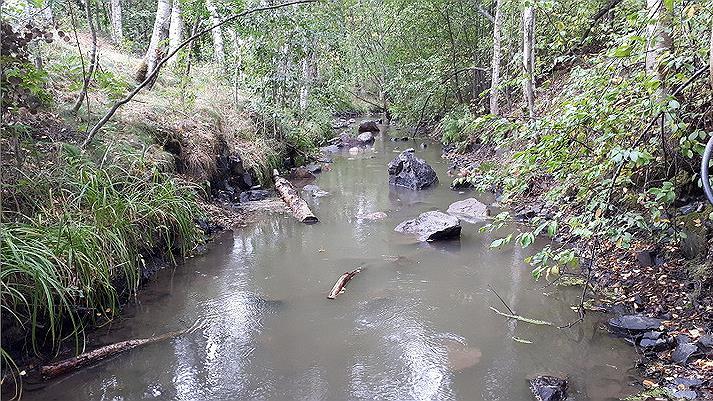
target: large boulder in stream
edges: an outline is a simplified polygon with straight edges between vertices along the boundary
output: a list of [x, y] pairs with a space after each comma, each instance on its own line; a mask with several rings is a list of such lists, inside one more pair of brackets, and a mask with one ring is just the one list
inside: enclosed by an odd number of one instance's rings
[[375, 133], [373, 132], [378, 132], [380, 131], [378, 123], [378, 121], [365, 121], [360, 124], [358, 131], [359, 133], [370, 132]]
[[413, 234], [417, 236], [420, 241], [431, 241], [442, 240], [460, 237], [461, 227], [459, 220], [454, 217], [439, 211], [429, 211], [421, 214], [415, 219], [405, 221], [399, 224], [395, 229], [395, 231], [407, 234]]
[[434, 169], [423, 160], [415, 156], [415, 150], [411, 148], [404, 151], [395, 158], [388, 164], [389, 184], [414, 190], [418, 190], [426, 188], [436, 183], [438, 179]]
[[474, 198], [468, 198], [463, 200], [452, 203], [448, 208], [447, 213], [469, 222], [478, 222], [488, 218], [489, 216], [489, 211], [486, 205]]
[[563, 401], [567, 399], [567, 390], [568, 384], [566, 380], [555, 376], [539, 376], [528, 380], [530, 388], [536, 400], [541, 401]]

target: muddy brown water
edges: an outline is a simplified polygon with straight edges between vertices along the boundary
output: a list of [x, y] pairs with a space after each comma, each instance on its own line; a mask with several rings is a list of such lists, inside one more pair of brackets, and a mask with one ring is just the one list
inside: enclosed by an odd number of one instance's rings
[[[379, 136], [373, 147], [356, 154], [336, 154], [330, 170], [321, 174], [315, 182], [330, 196], [308, 200], [321, 223], [314, 225], [302, 225], [289, 215], [271, 214], [253, 225], [222, 236], [211, 245], [209, 253], [190, 259], [178, 268], [161, 271], [139, 294], [136, 305], [128, 307], [123, 318], [99, 333], [99, 343], [145, 337], [186, 327], [198, 319], [203, 325], [197, 332], [130, 351], [24, 393], [24, 400], [375, 400], [533, 400], [525, 379], [538, 374], [568, 374], [572, 400], [611, 400], [632, 393], [634, 351], [601, 329], [603, 316], [590, 315], [583, 324], [564, 330], [509, 320], [490, 311], [489, 306], [505, 309], [487, 286], [492, 285], [519, 314], [561, 324], [576, 318], [570, 307], [576, 301], [578, 289], [544, 288], [544, 282], [535, 282], [523, 260], [528, 254], [520, 249], [490, 250], [489, 245], [496, 235], [479, 232], [479, 224], [464, 223], [460, 241], [433, 244], [419, 243], [392, 230], [400, 222], [429, 210], [445, 210], [451, 202], [473, 196], [492, 203], [488, 194], [454, 192], [448, 189], [447, 162], [440, 158], [440, 146], [433, 144], [422, 150], [416, 142], [390, 142], [388, 132]], [[389, 188], [385, 165], [398, 151], [411, 146], [437, 170], [441, 184], [432, 189], [416, 192]], [[325, 299], [339, 275], [360, 266], [364, 269], [335, 301]], [[389, 215], [382, 221], [363, 220], [355, 216], [378, 211]], [[513, 337], [529, 340], [532, 344], [517, 343]]]

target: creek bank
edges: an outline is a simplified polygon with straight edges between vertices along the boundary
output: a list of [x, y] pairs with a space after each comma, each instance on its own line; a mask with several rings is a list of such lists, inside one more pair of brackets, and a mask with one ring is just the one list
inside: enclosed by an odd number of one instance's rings
[[[687, 240], [679, 247], [640, 243], [625, 251], [610, 244], [602, 244], [591, 281], [596, 299], [588, 301], [596, 305], [595, 310], [604, 310], [620, 315], [636, 315], [652, 324], [662, 322], [661, 329], [640, 330], [634, 335], [625, 336], [626, 341], [643, 351], [642, 359], [636, 366], [646, 380], [641, 382], [648, 386], [670, 387], [674, 379], [703, 380], [704, 385], [685, 389], [691, 396], [695, 391], [697, 399], [713, 399], [713, 355], [707, 345], [713, 333], [713, 284], [710, 279], [702, 280], [692, 274], [694, 264], [711, 264], [711, 228], [706, 216], [712, 210], [699, 198], [693, 198], [676, 208], [672, 217], [684, 221]], [[465, 178], [482, 163], [497, 164], [507, 163], [509, 155], [495, 150], [492, 146], [473, 144], [469, 150], [460, 153], [455, 147], [445, 146], [442, 157], [450, 162], [448, 174], [454, 179], [453, 189], [462, 189], [472, 186]], [[551, 182], [536, 182], [525, 196], [518, 198], [518, 203], [509, 205], [516, 220], [528, 225], [535, 218], [551, 218], [560, 205], [541, 202], [539, 196]], [[581, 245], [579, 237], [559, 236], [556, 240], [574, 245]], [[615, 335], [622, 335], [619, 330], [609, 325]], [[500, 188], [488, 188], [497, 195]]]

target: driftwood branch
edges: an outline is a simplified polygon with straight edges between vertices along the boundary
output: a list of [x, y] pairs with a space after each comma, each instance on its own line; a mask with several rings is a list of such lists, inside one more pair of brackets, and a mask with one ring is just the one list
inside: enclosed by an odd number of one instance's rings
[[313, 214], [306, 202], [300, 197], [298, 192], [287, 179], [279, 176], [279, 172], [275, 169], [273, 172], [273, 178], [276, 190], [298, 220], [306, 224], [318, 223], [317, 217]]
[[269, 6], [254, 8], [231, 16], [211, 26], [196, 33], [184, 41], [158, 63], [152, 72], [132, 91], [124, 98], [116, 102], [98, 122], [91, 129], [81, 146], [83, 149], [88, 146], [101, 128], [106, 124], [121, 106], [127, 103], [146, 86], [147, 86], [157, 77], [160, 70], [175, 54], [201, 36], [227, 23], [248, 15], [258, 12], [277, 9], [293, 5], [316, 2], [318, 0], [298, 0]]
[[529, 318], [514, 314], [510, 314], [502, 312], [493, 307], [490, 307], [491, 310], [498, 314], [502, 316], [520, 321], [527, 323], [536, 325], [540, 325], [553, 326], [552, 322], [545, 321]]
[[174, 338], [183, 334], [195, 331], [201, 325], [197, 322], [190, 327], [186, 329], [167, 333], [160, 335], [148, 338], [128, 340], [112, 344], [98, 348], [92, 351], [83, 353], [74, 357], [50, 364], [42, 366], [40, 370], [41, 375], [46, 379], [53, 378], [75, 370], [87, 365], [93, 364], [105, 359], [135, 348], [145, 345], [159, 342]]
[[343, 292], [344, 289], [352, 278], [358, 274], [362, 269], [358, 268], [352, 271], [346, 272], [337, 280], [332, 289], [329, 293], [327, 297], [329, 299], [335, 299], [339, 294]]

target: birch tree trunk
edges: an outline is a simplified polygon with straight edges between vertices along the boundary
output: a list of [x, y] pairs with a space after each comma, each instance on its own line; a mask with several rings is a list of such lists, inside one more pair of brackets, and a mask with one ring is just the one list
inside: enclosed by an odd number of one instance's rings
[[[222, 69], [225, 63], [225, 59], [224, 44], [222, 34], [222, 27], [218, 27], [212, 30], [212, 34], [214, 50], [214, 60], [219, 66]], [[217, 8], [212, 0], [206, 0], [206, 7], [210, 14], [211, 18], [211, 24], [214, 25], [220, 23], [220, 17]]]
[[110, 7], [111, 29], [111, 35], [113, 42], [120, 45], [123, 41], [122, 10], [122, 9], [120, 0], [110, 0]]
[[523, 91], [530, 118], [534, 118], [534, 91], [535, 87], [534, 80], [535, 52], [535, 11], [534, 6], [527, 6], [523, 12], [523, 64], [525, 76], [523, 83]]
[[161, 53], [162, 55], [161, 47], [163, 42], [167, 39], [168, 35], [171, 11], [171, 0], [158, 0], [158, 3], [155, 21], [148, 49], [144, 60], [146, 64], [146, 72], [144, 76], [150, 75], [154, 70], [162, 58]]
[[[181, 7], [180, 0], [174, 0], [171, 12], [169, 32], [169, 53], [175, 50], [180, 44], [183, 40], [183, 35], [184, 25], [182, 17], [182, 12]], [[176, 58], [175, 57], [168, 61], [171, 62], [175, 62]]]
[[490, 113], [494, 115], [499, 115], [500, 79], [501, 46], [501, 24], [502, 20], [501, 9], [501, 0], [496, 0], [495, 7], [494, 25], [493, 34], [492, 72], [490, 94]]
[[672, 10], [668, 10], [663, 0], [647, 0], [648, 19], [647, 30], [647, 51], [645, 65], [647, 74], [655, 78], [661, 82], [659, 89], [659, 96], [665, 96], [665, 88], [664, 83], [665, 73], [660, 62], [660, 58], [666, 51], [670, 51], [672, 47], [672, 39], [669, 31], [671, 23], [671, 14]]

